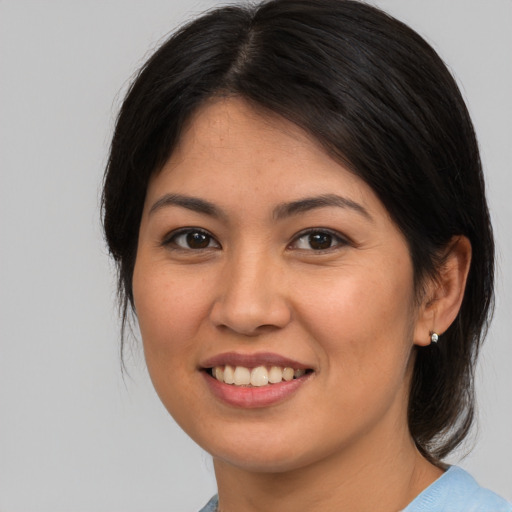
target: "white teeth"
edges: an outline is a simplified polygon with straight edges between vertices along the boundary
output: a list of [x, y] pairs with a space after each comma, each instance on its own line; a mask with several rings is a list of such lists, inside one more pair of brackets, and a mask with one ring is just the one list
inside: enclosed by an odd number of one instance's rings
[[306, 369], [294, 369], [290, 367], [286, 367], [272, 366], [268, 368], [264, 366], [259, 366], [251, 369], [246, 367], [240, 366], [234, 367], [229, 364], [224, 366], [216, 366], [212, 368], [211, 373], [214, 378], [220, 382], [232, 385], [261, 387], [270, 384], [277, 384], [284, 381], [288, 382], [301, 377], [306, 374]]
[[250, 384], [251, 378], [251, 373], [249, 369], [244, 367], [237, 366], [234, 372], [234, 384], [237, 385], [246, 385]]
[[250, 379], [250, 385], [259, 387], [268, 384], [269, 378], [268, 372], [266, 368], [262, 366], [254, 368], [251, 372]]
[[224, 371], [222, 367], [215, 367], [213, 373], [214, 376], [218, 381], [223, 382], [224, 382]]
[[224, 382], [227, 384], [234, 384], [234, 369], [230, 365], [226, 365], [224, 368]]
[[288, 381], [294, 380], [293, 379], [294, 375], [294, 371], [293, 368], [287, 367], [286, 366], [283, 370], [283, 380]]
[[270, 383], [278, 383], [282, 381], [283, 373], [281, 368], [276, 366], [272, 366], [270, 369], [268, 376], [268, 379]]

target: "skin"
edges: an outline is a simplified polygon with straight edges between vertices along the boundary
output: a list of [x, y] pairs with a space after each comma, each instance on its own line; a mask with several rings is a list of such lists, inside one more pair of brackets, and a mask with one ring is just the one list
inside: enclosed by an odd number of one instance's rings
[[[413, 269], [406, 241], [371, 188], [329, 156], [298, 127], [278, 117], [256, 110], [237, 97], [208, 101], [190, 121], [169, 161], [149, 182], [141, 225], [133, 282], [134, 299], [150, 376], [163, 404], [184, 430], [213, 456], [222, 511], [287, 510], [399, 511], [443, 472], [423, 459], [416, 449], [407, 428], [407, 400], [415, 345], [428, 345], [430, 330], [444, 331], [459, 310], [471, 249], [464, 240], [455, 243], [439, 280], [426, 285], [425, 299], [418, 303], [413, 285]], [[276, 405], [254, 409], [232, 407], [213, 396], [200, 369], [201, 361], [225, 352], [248, 354], [270, 352], [299, 361], [315, 371], [296, 393]], [[276, 218], [275, 211], [282, 204], [325, 194], [338, 194], [353, 206], [323, 206]], [[189, 196], [210, 202], [221, 213], [217, 216], [161, 201], [168, 194]], [[206, 248], [191, 248], [175, 231], [189, 226], [207, 232]], [[330, 248], [315, 251], [304, 231], [312, 228], [332, 234]]]

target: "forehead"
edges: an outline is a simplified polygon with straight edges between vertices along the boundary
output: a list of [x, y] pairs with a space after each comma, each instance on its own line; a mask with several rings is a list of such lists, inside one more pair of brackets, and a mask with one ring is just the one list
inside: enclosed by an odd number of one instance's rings
[[[181, 163], [183, 159], [213, 159], [212, 164], [227, 157], [230, 167], [244, 164], [252, 166], [253, 171], [263, 167], [265, 163], [279, 162], [290, 159], [296, 159], [297, 171], [316, 160], [317, 165], [321, 161], [332, 161], [318, 142], [297, 125], [270, 111], [255, 107], [239, 97], [213, 98], [198, 109], [187, 123], [178, 144], [166, 165], [167, 169]], [[238, 156], [237, 161], [232, 158]]]
[[189, 140], [195, 136], [202, 141], [216, 146], [231, 142], [239, 138], [259, 138], [263, 143], [275, 140], [276, 132], [280, 132], [281, 136], [290, 144], [315, 144], [314, 140], [309, 137], [303, 129], [276, 113], [250, 103], [242, 97], [235, 96], [215, 97], [208, 100], [192, 115], [185, 128], [182, 139]]
[[255, 108], [241, 98], [214, 98], [200, 108], [189, 120], [172, 154], [160, 172], [153, 176], [148, 189], [148, 197], [152, 198], [166, 188], [173, 192], [193, 193], [208, 197], [220, 192], [224, 200], [237, 195], [241, 198], [248, 193], [251, 197], [259, 191], [264, 192], [266, 201], [293, 200], [301, 196], [317, 195], [335, 192], [344, 194], [366, 205], [367, 201], [379, 202], [370, 187], [357, 176], [331, 157], [321, 145], [302, 129], [293, 123], [275, 114]]

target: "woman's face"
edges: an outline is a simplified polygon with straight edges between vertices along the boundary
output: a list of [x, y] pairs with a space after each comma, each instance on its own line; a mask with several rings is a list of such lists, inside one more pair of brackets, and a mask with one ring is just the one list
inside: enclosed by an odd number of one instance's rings
[[278, 117], [261, 114], [240, 99], [212, 100], [193, 117], [179, 144], [162, 171], [150, 180], [142, 219], [133, 281], [134, 299], [150, 375], [163, 404], [184, 430], [217, 459], [250, 470], [286, 471], [361, 447], [406, 431], [407, 396], [411, 369], [411, 353], [418, 317], [413, 286], [413, 269], [405, 239], [369, 186], [332, 159], [296, 126]]

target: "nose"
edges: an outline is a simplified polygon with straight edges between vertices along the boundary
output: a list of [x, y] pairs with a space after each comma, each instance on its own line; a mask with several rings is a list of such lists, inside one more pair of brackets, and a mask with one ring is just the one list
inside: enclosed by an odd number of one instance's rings
[[246, 254], [226, 263], [219, 287], [219, 293], [212, 307], [210, 315], [211, 320], [216, 327], [229, 330], [235, 333], [247, 336], [257, 336], [266, 332], [284, 328], [290, 322], [292, 315], [289, 302], [287, 298], [287, 286], [283, 277], [283, 271], [281, 267], [266, 256], [255, 254]]

